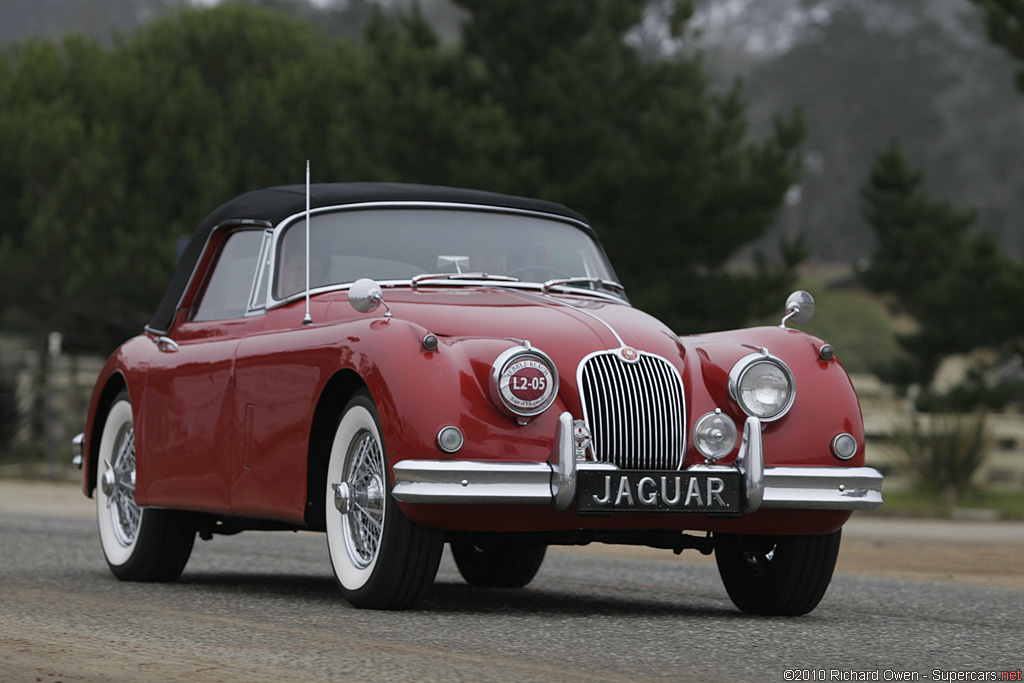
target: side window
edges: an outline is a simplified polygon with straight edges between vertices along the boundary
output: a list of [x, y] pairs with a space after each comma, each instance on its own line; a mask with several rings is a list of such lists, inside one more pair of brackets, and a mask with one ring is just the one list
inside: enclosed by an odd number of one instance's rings
[[243, 317], [246, 313], [255, 276], [263, 239], [263, 230], [248, 230], [233, 233], [228, 236], [209, 278], [199, 304], [192, 319], [196, 321], [208, 321]]

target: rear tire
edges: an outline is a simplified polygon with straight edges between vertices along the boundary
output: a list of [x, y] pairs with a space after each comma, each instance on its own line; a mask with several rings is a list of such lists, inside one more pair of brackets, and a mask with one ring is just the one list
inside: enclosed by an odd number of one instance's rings
[[191, 515], [179, 511], [142, 508], [137, 505], [135, 497], [136, 462], [133, 417], [127, 392], [120, 392], [107, 414], [97, 456], [96, 504], [100, 540], [106, 561], [113, 574], [121, 580], [159, 582], [174, 581], [179, 577], [188, 561], [194, 543], [196, 528]]
[[826, 592], [831, 579], [840, 546], [841, 529], [831, 534], [816, 536], [772, 536], [716, 534], [715, 556], [720, 575], [731, 600], [741, 611], [751, 614], [782, 616], [796, 616], [808, 613], [816, 607]]
[[331, 449], [325, 488], [326, 529], [329, 553], [337, 582], [345, 598], [356, 608], [397, 610], [415, 606], [429, 593], [436, 575], [444, 543], [442, 532], [417, 525], [404, 515], [392, 496], [387, 457], [376, 408], [368, 392], [362, 390], [352, 398], [341, 417]]
[[481, 587], [520, 588], [531, 582], [542, 564], [546, 551], [546, 545], [511, 545], [493, 541], [476, 542], [451, 542], [453, 557], [462, 576], [471, 585]]

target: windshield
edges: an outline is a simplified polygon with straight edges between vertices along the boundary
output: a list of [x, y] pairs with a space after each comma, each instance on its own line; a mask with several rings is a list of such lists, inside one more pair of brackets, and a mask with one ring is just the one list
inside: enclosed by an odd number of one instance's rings
[[[597, 280], [614, 282], [616, 278], [598, 244], [583, 230], [565, 222], [533, 216], [503, 212], [415, 207], [345, 210], [311, 215], [310, 224], [310, 288], [349, 283], [365, 276], [379, 281], [408, 281], [427, 282], [434, 278], [416, 278], [423, 275], [454, 276], [473, 274], [487, 275], [502, 283], [538, 283], [560, 280], [569, 285], [621, 294]], [[283, 299], [305, 290], [305, 219], [300, 217], [285, 228], [277, 249], [273, 298]]]

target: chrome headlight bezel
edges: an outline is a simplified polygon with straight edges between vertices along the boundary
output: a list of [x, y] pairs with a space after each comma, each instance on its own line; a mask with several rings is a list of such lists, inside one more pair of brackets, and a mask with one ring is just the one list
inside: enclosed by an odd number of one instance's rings
[[[543, 352], [527, 345], [519, 345], [505, 350], [493, 362], [489, 378], [489, 392], [494, 403], [504, 412], [519, 419], [528, 419], [541, 414], [551, 406], [557, 396], [559, 387], [559, 378], [557, 369], [553, 361]], [[543, 377], [543, 386], [535, 386], [518, 393], [514, 385], [517, 379], [540, 383]], [[539, 391], [535, 398], [528, 397]]]
[[[780, 359], [764, 351], [748, 355], [740, 359], [732, 368], [729, 375], [729, 389], [732, 397], [745, 413], [764, 422], [776, 421], [786, 415], [794, 403], [796, 392], [794, 376], [788, 366]], [[777, 370], [786, 387], [782, 400], [773, 402], [771, 410], [759, 410], [745, 397], [755, 376], [752, 371], [756, 369]]]

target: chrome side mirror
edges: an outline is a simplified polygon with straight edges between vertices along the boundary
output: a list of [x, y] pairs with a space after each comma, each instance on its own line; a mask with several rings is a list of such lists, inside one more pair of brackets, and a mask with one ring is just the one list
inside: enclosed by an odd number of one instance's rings
[[386, 316], [391, 317], [390, 309], [384, 301], [382, 289], [377, 282], [369, 278], [361, 278], [351, 284], [348, 293], [349, 302], [356, 311], [363, 313], [374, 310], [383, 304], [386, 309]]
[[813, 296], [808, 292], [799, 290], [792, 293], [788, 298], [786, 302], [786, 313], [780, 324], [781, 329], [786, 327], [787, 322], [791, 322], [795, 324], [800, 324], [808, 322], [813, 316], [815, 309], [815, 304]]

